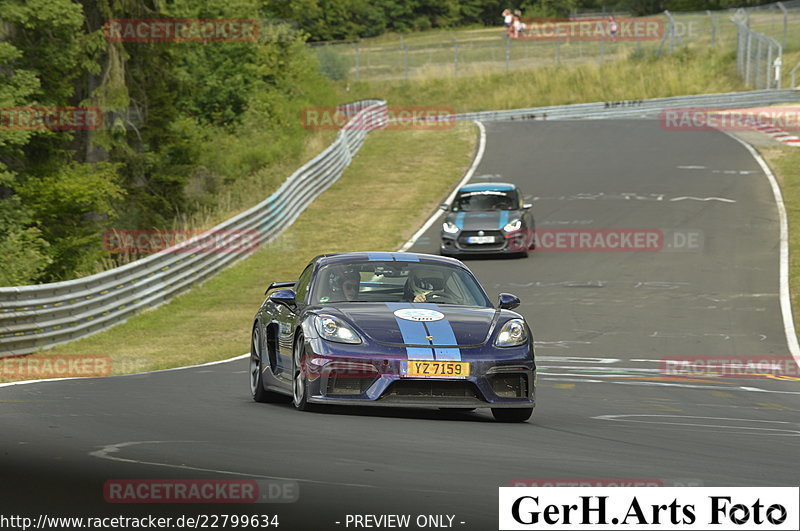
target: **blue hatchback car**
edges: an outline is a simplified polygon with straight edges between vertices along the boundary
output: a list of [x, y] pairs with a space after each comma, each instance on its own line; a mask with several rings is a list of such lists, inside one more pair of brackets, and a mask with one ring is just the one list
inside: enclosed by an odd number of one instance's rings
[[535, 231], [532, 204], [524, 204], [522, 193], [513, 183], [476, 183], [467, 185], [458, 190], [451, 205], [444, 203], [440, 207], [447, 212], [441, 231], [441, 254], [447, 256], [484, 253], [491, 254], [510, 253], [526, 256], [535, 245]]

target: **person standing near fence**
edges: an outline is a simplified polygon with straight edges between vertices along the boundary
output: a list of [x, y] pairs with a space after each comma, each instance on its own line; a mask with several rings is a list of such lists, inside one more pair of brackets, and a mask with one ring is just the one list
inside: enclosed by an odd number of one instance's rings
[[510, 9], [503, 9], [502, 15], [504, 22], [504, 27], [507, 35], [510, 36], [511, 32], [511, 25], [513, 18], [512, 13]]
[[521, 15], [520, 10], [515, 10], [513, 15], [511, 32], [514, 39], [519, 38], [520, 34], [521, 26], [522, 24], [520, 19]]
[[617, 40], [619, 28], [618, 23], [613, 15], [609, 16], [608, 23], [608, 31], [611, 38], [615, 41]]

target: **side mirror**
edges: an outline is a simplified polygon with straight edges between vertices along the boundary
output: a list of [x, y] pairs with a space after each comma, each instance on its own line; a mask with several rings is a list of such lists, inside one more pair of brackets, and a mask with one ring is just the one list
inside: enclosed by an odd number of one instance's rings
[[296, 292], [292, 289], [280, 289], [273, 292], [269, 295], [268, 299], [274, 303], [283, 305], [287, 307], [292, 311], [296, 306]]
[[449, 209], [449, 205], [446, 203], [442, 203], [439, 205], [439, 209], [444, 211], [448, 211]]
[[524, 205], [523, 203], [523, 209], [527, 210], [533, 207], [533, 204], [529, 203], [525, 203]]
[[498, 308], [501, 309], [506, 309], [511, 310], [518, 307], [521, 303], [520, 299], [516, 296], [512, 294], [506, 293], [499, 293]]

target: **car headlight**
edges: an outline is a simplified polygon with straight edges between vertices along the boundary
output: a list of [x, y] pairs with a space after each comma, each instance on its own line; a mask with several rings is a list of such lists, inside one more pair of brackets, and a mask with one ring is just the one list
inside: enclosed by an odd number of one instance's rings
[[495, 345], [499, 347], [509, 347], [522, 345], [528, 341], [528, 336], [524, 322], [522, 319], [511, 319], [503, 325], [495, 341]]
[[521, 219], [517, 219], [510, 222], [503, 227], [504, 232], [511, 232], [519, 230], [521, 227], [522, 223]]
[[315, 326], [317, 331], [323, 339], [336, 342], [354, 344], [358, 344], [363, 341], [358, 334], [349, 326], [340, 319], [329, 315], [317, 315], [315, 318]]
[[442, 228], [444, 232], [452, 234], [459, 232], [460, 229], [454, 224], [450, 222], [444, 222]]

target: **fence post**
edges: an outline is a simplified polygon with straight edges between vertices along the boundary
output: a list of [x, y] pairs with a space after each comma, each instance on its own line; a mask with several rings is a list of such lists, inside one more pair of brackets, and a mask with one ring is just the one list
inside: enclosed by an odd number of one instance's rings
[[[670, 23], [669, 36], [669, 40], [670, 42], [669, 49], [671, 55], [674, 51], [674, 42], [676, 34], [676, 23], [674, 18], [671, 13], [667, 10], [665, 10], [664, 13], [668, 18]], [[684, 45], [682, 38], [678, 33], [677, 37], [680, 44]]]
[[458, 66], [459, 56], [458, 47], [458, 43], [455, 37], [452, 37], [454, 49], [454, 76], [458, 76]]
[[506, 68], [506, 72], [509, 72], [510, 64], [510, 46], [511, 38], [507, 36], [506, 41], [505, 56]]
[[783, 17], [783, 33], [782, 46], [785, 47], [787, 46], [788, 24], [788, 11], [782, 2], [777, 2], [777, 7], [782, 11]]
[[750, 75], [751, 53], [752, 34], [748, 29], [746, 39], [745, 66], [745, 82], [749, 87], [750, 83]]
[[355, 53], [355, 73], [356, 81], [360, 81], [360, 53], [358, 41], [354, 43]]
[[766, 67], [766, 88], [770, 90], [773, 86], [773, 63], [772, 59], [773, 53], [773, 48], [771, 43], [768, 43], [768, 49]]
[[747, 58], [743, 55], [746, 49], [745, 42], [747, 38], [747, 33], [741, 23], [737, 21], [736, 26], [737, 32], [736, 59], [736, 66], [739, 71], [739, 76], [744, 76], [744, 65]]
[[710, 10], [706, 11], [711, 21], [711, 39], [710, 46], [713, 50], [716, 45], [716, 31], [717, 27], [716, 23], [716, 19]]
[[600, 50], [600, 60], [601, 64], [604, 60], [605, 42], [605, 35], [604, 31], [601, 35]]
[[409, 76], [409, 64], [408, 47], [405, 42], [401, 43], [404, 53], [404, 74], [405, 80], [408, 80]]
[[756, 51], [756, 70], [755, 83], [756, 89], [761, 89], [761, 75], [762, 77], [761, 65], [762, 45], [763, 43], [761, 38], [757, 38], [758, 44]]

